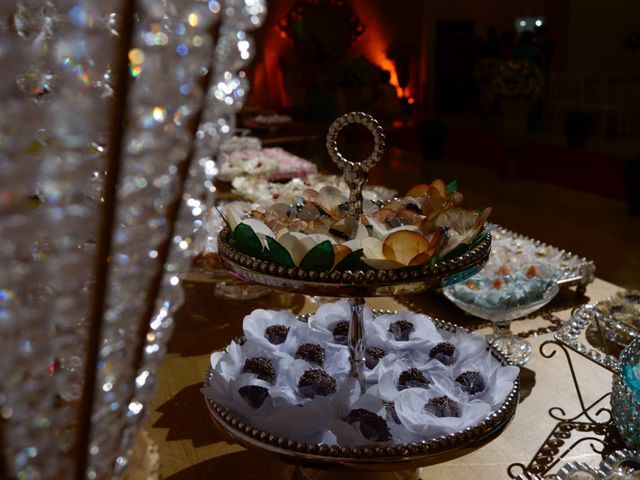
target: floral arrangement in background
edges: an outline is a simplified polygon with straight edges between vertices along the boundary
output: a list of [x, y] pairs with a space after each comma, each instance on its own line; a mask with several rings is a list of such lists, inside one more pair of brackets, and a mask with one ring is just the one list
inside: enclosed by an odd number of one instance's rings
[[499, 95], [507, 97], [543, 97], [545, 90], [545, 82], [544, 77], [540, 69], [532, 62], [526, 59], [518, 59], [501, 62], [498, 69], [491, 82], [492, 89]]

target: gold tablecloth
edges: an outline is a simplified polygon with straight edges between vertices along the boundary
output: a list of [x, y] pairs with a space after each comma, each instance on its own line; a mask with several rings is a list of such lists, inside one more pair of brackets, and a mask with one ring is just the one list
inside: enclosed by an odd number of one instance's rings
[[[242, 318], [254, 308], [288, 308], [297, 314], [315, 310], [316, 305], [304, 296], [275, 292], [262, 300], [249, 302], [223, 301], [213, 298], [213, 284], [186, 282], [187, 300], [176, 320], [176, 329], [169, 347], [169, 354], [158, 375], [158, 390], [151, 404], [151, 413], [147, 428], [160, 450], [162, 478], [166, 480], [292, 478], [294, 468], [275, 461], [267, 455], [247, 450], [231, 441], [215, 427], [210, 419], [200, 390], [209, 362], [209, 352], [222, 348], [241, 333]], [[581, 411], [566, 360], [561, 352], [548, 359], [541, 357], [539, 345], [553, 336], [549, 333], [529, 337], [534, 352], [531, 360], [521, 370], [521, 399], [514, 419], [500, 436], [485, 446], [467, 455], [421, 469], [421, 478], [454, 480], [476, 478], [497, 479], [508, 478], [507, 467], [516, 461], [527, 465], [558, 423], [547, 413], [551, 407], [562, 407], [570, 418]], [[511, 329], [517, 333], [548, 327], [555, 321], [568, 319], [571, 309], [580, 304], [612, 295], [621, 288], [597, 278], [587, 289], [586, 297], [577, 297], [572, 290], [565, 290], [536, 317], [514, 322]], [[366, 301], [373, 308], [414, 310], [485, 332], [489, 327], [475, 322], [434, 292], [399, 298], [371, 298]], [[581, 381], [582, 390], [587, 406], [611, 389], [611, 373], [577, 355], [572, 355], [577, 376]], [[588, 442], [584, 442], [577, 448], [572, 450], [562, 461], [580, 460], [597, 464], [601, 457], [591, 449]], [[571, 438], [565, 447], [576, 439]]]

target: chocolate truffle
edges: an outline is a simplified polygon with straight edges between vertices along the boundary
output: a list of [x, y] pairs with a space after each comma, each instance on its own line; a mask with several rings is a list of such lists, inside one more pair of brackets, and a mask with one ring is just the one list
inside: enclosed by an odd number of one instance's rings
[[350, 424], [359, 423], [359, 429], [363, 436], [368, 440], [378, 442], [383, 442], [391, 439], [391, 435], [387, 423], [383, 418], [372, 412], [365, 409], [355, 409], [350, 411], [345, 421]]
[[348, 341], [349, 327], [349, 321], [340, 321], [334, 325], [332, 332], [335, 342], [343, 345], [347, 345]]
[[429, 356], [434, 359], [438, 360], [445, 365], [449, 365], [452, 363], [454, 354], [456, 349], [455, 346], [447, 342], [441, 342], [434, 346], [431, 350]]
[[283, 325], [273, 325], [265, 329], [265, 336], [271, 344], [277, 345], [281, 344], [286, 340], [289, 330], [289, 328]]
[[314, 363], [320, 366], [323, 366], [325, 359], [325, 349], [318, 344], [314, 344], [308, 343], [309, 344], [304, 344], [299, 347], [296, 352], [295, 357], [296, 358], [305, 360], [311, 363]]
[[398, 385], [399, 391], [407, 388], [427, 388], [430, 383], [421, 371], [416, 368], [411, 368], [402, 372], [399, 377]]
[[472, 395], [482, 392], [486, 389], [486, 385], [485, 381], [479, 372], [475, 371], [468, 371], [459, 375], [459, 376], [454, 380], [460, 384], [463, 390]]
[[414, 329], [414, 324], [406, 320], [400, 320], [390, 324], [388, 331], [393, 335], [396, 341], [408, 341], [411, 333]]
[[322, 369], [311, 369], [305, 371], [298, 381], [299, 392], [304, 396], [308, 398], [312, 398], [317, 395], [326, 396], [330, 395], [336, 392], [336, 382], [334, 378], [329, 375]]
[[243, 372], [256, 374], [259, 379], [272, 383], [276, 380], [276, 372], [270, 359], [263, 357], [254, 357], [245, 360]]
[[247, 386], [240, 387], [238, 391], [241, 396], [251, 408], [256, 409], [260, 407], [269, 396], [268, 389], [261, 386], [253, 385], [245, 385]]
[[380, 359], [386, 355], [386, 353], [383, 349], [376, 347], [370, 347], [366, 348], [365, 355], [365, 363], [366, 367], [370, 369], [374, 369], [378, 364]]
[[458, 403], [446, 396], [442, 396], [436, 397], [430, 399], [425, 406], [425, 410], [430, 412], [438, 417], [460, 417], [461, 415], [460, 409]]

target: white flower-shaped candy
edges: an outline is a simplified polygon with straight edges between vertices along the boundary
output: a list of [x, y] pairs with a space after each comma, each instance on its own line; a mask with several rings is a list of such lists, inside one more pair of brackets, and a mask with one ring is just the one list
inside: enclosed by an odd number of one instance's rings
[[446, 369], [440, 363], [421, 356], [411, 356], [403, 358], [397, 352], [393, 352], [382, 359], [378, 365], [377, 374], [377, 383], [367, 390], [367, 392], [386, 401], [394, 401], [402, 389], [413, 388], [428, 388], [446, 382]]
[[373, 328], [369, 330], [371, 335], [379, 340], [391, 350], [405, 350], [410, 349], [425, 350], [430, 346], [442, 341], [442, 337], [436, 328], [431, 318], [423, 314], [419, 314], [410, 312], [401, 312], [394, 314], [388, 314], [377, 316], [373, 322]]
[[[440, 342], [436, 343], [426, 350], [429, 357], [441, 362], [442, 364], [451, 368], [469, 358], [478, 356], [487, 351], [487, 346], [486, 340], [483, 336], [476, 334], [467, 332], [463, 330], [459, 330], [454, 333], [441, 330], [439, 332], [442, 338]], [[451, 345], [454, 350], [453, 355], [448, 355]]]
[[[346, 347], [347, 337], [339, 334], [343, 333], [343, 328], [338, 329], [338, 335], [334, 337], [334, 330], [339, 323], [343, 322], [347, 322], [347, 327], [351, 321], [351, 309], [348, 300], [340, 300], [339, 302], [324, 304], [319, 307], [315, 314], [311, 315], [308, 322], [310, 329], [316, 331], [321, 338], [328, 343]], [[364, 320], [365, 332], [372, 328], [373, 313], [369, 307], [364, 306], [363, 315]]]
[[350, 407], [360, 396], [360, 390], [354, 379], [346, 377], [338, 380], [336, 392], [329, 396], [318, 395], [311, 399], [305, 399], [304, 408], [297, 406], [284, 407], [274, 411], [267, 417], [261, 417], [256, 425], [266, 431], [290, 438], [311, 443], [337, 444], [336, 435], [328, 428], [336, 419], [342, 418], [348, 414]]
[[243, 319], [243, 327], [244, 335], [248, 338], [253, 338], [267, 346], [274, 349], [287, 350], [288, 347], [294, 343], [290, 335], [292, 331], [301, 328], [307, 328], [294, 314], [287, 310], [271, 310], [257, 309]]
[[[487, 403], [479, 400], [467, 401], [463, 398], [455, 396], [436, 387], [428, 389], [412, 388], [400, 392], [395, 401], [396, 414], [404, 427], [411, 432], [418, 434], [426, 438], [433, 438], [441, 435], [457, 432], [476, 424], [491, 413], [491, 406]], [[446, 397], [457, 406], [458, 411], [453, 407], [439, 409], [427, 408], [428, 403], [436, 398], [438, 403], [442, 402], [442, 397]], [[452, 414], [457, 412], [460, 416], [439, 416]]]
[[331, 244], [335, 244], [335, 240], [329, 236], [324, 234], [307, 234], [299, 232], [287, 232], [277, 238], [278, 242], [287, 250], [296, 266], [299, 266], [301, 261], [309, 251], [319, 244], [325, 241], [329, 241]]
[[451, 369], [449, 378], [451, 382], [452, 388], [459, 388], [472, 398], [483, 400], [495, 408], [502, 404], [513, 387], [513, 383], [519, 374], [519, 368], [514, 366], [502, 366], [488, 351], [475, 357], [470, 357], [457, 364]]
[[[282, 351], [292, 357], [304, 360], [309, 364], [309, 368], [321, 368], [331, 375], [346, 375], [350, 370], [349, 353], [347, 349], [338, 345], [330, 344], [325, 342], [319, 333], [307, 328], [299, 328], [291, 333], [291, 341], [284, 344]], [[324, 358], [321, 365], [311, 360], [304, 358], [304, 348], [310, 349], [309, 345], [314, 350], [322, 349]]]

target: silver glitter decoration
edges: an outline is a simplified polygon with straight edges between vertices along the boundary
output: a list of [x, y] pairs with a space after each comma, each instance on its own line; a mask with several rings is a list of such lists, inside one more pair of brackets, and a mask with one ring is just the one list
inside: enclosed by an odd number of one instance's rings
[[86, 47], [92, 40], [106, 59], [112, 51], [108, 31], [97, 31], [89, 25], [71, 32], [67, 15], [82, 2], [24, 0], [16, 4], [4, 26], [13, 25], [15, 36], [9, 27], [2, 29], [2, 64], [12, 66], [1, 74], [14, 80], [15, 91], [8, 89], [1, 92], [3, 150], [0, 154], [3, 167], [2, 197], [9, 200], [0, 211], [0, 232], [5, 240], [8, 269], [3, 270], [1, 283], [8, 315], [0, 325], [0, 332], [6, 343], [1, 350], [4, 379], [0, 396], [5, 424], [6, 461], [10, 475], [20, 478], [66, 478], [73, 473], [69, 453], [75, 439], [74, 427], [84, 371], [83, 367], [86, 344], [86, 323], [92, 282], [97, 202], [86, 194], [86, 181], [102, 166], [104, 149], [97, 144], [109, 126], [93, 113], [96, 108], [108, 113], [110, 105], [90, 82], [91, 73], [105, 69]]
[[[0, 376], [0, 408], [5, 462], [9, 478], [40, 479], [73, 478], [72, 460], [84, 380], [99, 222], [103, 213], [103, 193], [115, 80], [113, 74], [124, 0], [20, 0], [13, 5], [0, 4], [0, 168], [0, 232], [2, 236], [0, 280]], [[154, 389], [155, 375], [173, 328], [173, 315], [183, 300], [179, 277], [188, 269], [190, 251], [202, 222], [201, 215], [212, 200], [216, 153], [220, 142], [234, 134], [236, 113], [243, 105], [250, 85], [242, 68], [252, 59], [254, 44], [247, 31], [260, 25], [267, 11], [263, 0], [190, 0], [183, 2], [164, 0], [138, 0], [132, 49], [128, 53], [130, 82], [110, 260], [106, 305], [101, 329], [86, 478], [96, 479], [121, 478], [128, 464], [128, 455]], [[149, 303], [146, 293], [161, 272], [162, 279], [146, 337], [140, 366], [136, 365], [135, 350]], [[170, 226], [169, 211], [179, 201], [176, 225]], [[194, 120], [202, 106], [206, 98], [195, 138], [192, 134]], [[221, 21], [215, 46], [210, 31], [219, 17]], [[170, 248], [165, 264], [159, 249], [169, 242]], [[192, 160], [183, 185], [182, 171], [190, 154]]]
[[[128, 452], [139, 426], [130, 417], [142, 412], [143, 403], [134, 399], [134, 389], [152, 381], [147, 372], [136, 374], [135, 347], [148, 300], [145, 295], [162, 266], [159, 251], [171, 231], [168, 221], [169, 209], [175, 202], [180, 189], [180, 167], [187, 158], [192, 142], [189, 123], [200, 107], [203, 92], [200, 86], [202, 76], [208, 72], [214, 48], [208, 30], [217, 19], [216, 11], [203, 1], [171, 2], [160, 0], [146, 0], [140, 3], [140, 21], [135, 28], [134, 47], [129, 53], [132, 80], [129, 96], [128, 126], [117, 196], [116, 227], [114, 232], [107, 304], [102, 331], [103, 344], [101, 348], [92, 423], [101, 427], [93, 428], [89, 450], [90, 457], [87, 473], [88, 478], [119, 478], [126, 468]], [[171, 311], [182, 301], [181, 291], [172, 292], [163, 301]], [[183, 251], [191, 242], [179, 238], [179, 230], [175, 229], [173, 240]], [[156, 353], [153, 348], [145, 347], [145, 355]], [[169, 280], [171, 286], [177, 285], [175, 274]], [[170, 271], [173, 265], [170, 260], [164, 268]]]
[[[232, 14], [225, 6], [229, 4], [234, 6], [233, 12], [237, 12], [239, 3], [234, 1], [221, 2], [223, 15], [220, 27], [220, 35], [214, 53], [212, 74], [210, 79], [206, 104], [196, 136], [196, 147], [186, 181], [168, 259], [165, 265], [161, 288], [146, 338], [141, 368], [137, 372], [133, 396], [127, 407], [126, 419], [129, 426], [124, 436], [116, 463], [122, 469], [125, 465], [135, 432], [146, 418], [145, 406], [155, 389], [155, 374], [166, 352], [166, 346], [174, 327], [174, 314], [183, 301], [180, 279], [188, 270], [193, 245], [197, 242], [196, 237], [203, 234], [202, 217], [205, 210], [213, 201], [213, 181], [217, 170], [214, 160], [221, 141], [232, 136], [235, 128], [235, 112], [241, 109], [249, 88], [246, 76], [241, 70], [253, 57], [253, 44], [246, 32], [241, 29], [243, 25], [260, 25], [266, 13], [265, 2], [248, 0], [245, 4], [253, 6], [239, 10], [243, 15]], [[231, 98], [227, 103], [219, 99]], [[224, 32], [234, 32], [230, 36]], [[254, 12], [260, 12], [259, 18]]]

